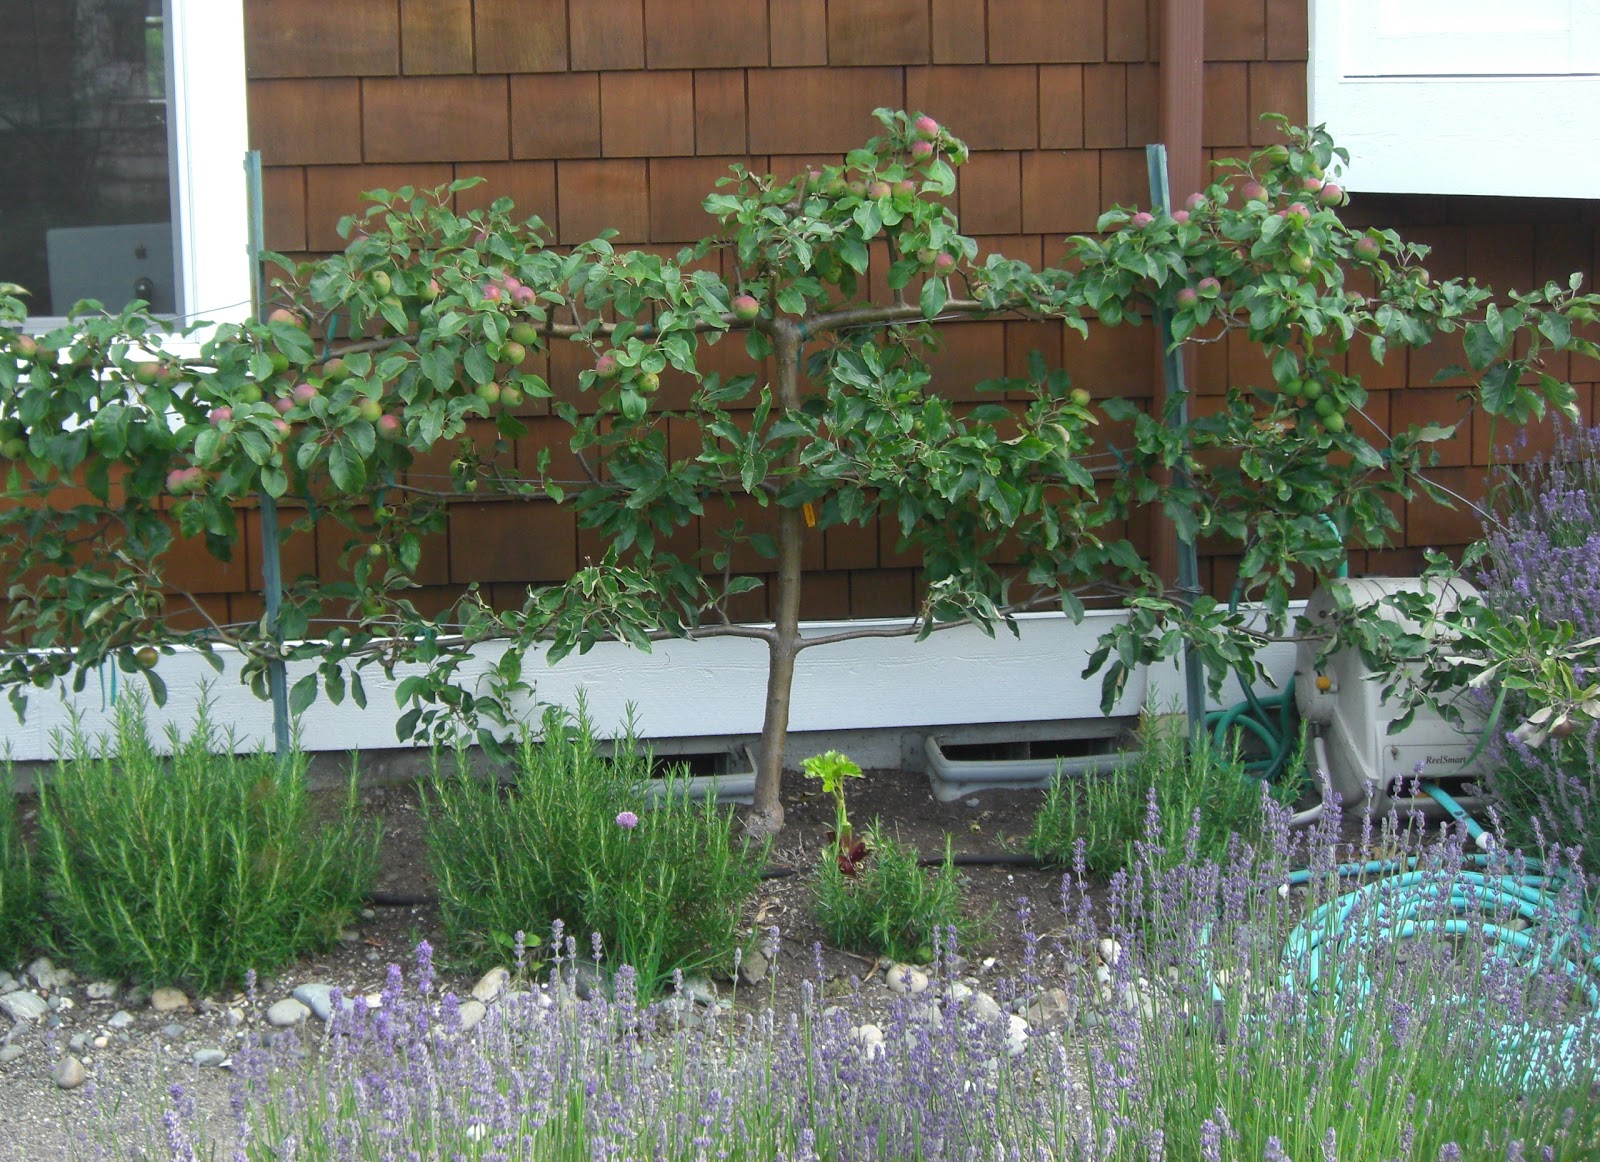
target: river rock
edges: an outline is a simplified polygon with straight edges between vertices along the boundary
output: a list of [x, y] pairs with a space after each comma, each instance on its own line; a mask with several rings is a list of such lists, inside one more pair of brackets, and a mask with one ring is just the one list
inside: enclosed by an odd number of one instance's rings
[[0, 969], [0, 995], [5, 995], [16, 991], [21, 987], [15, 977], [6, 971]]
[[176, 1012], [189, 1007], [189, 999], [185, 993], [179, 989], [168, 987], [156, 988], [150, 995], [149, 1004], [151, 1009], [155, 1012], [161, 1014]]
[[269, 1025], [278, 1028], [286, 1028], [301, 1024], [310, 1014], [311, 1010], [299, 1000], [292, 996], [279, 1001], [268, 1008], [265, 1016]]
[[1025, 1051], [1029, 1036], [1029, 1024], [1027, 1020], [1013, 1013], [1009, 1018], [1009, 1026], [1007, 1031], [1006, 1040], [1008, 1054], [1012, 1057], [1018, 1057]]
[[741, 983], [754, 986], [763, 983], [770, 973], [770, 963], [766, 955], [760, 949], [752, 948], [742, 954], [738, 970], [738, 977]]
[[51, 990], [70, 986], [76, 979], [75, 973], [68, 969], [55, 967], [49, 957], [39, 957], [28, 966], [27, 972], [41, 989]]
[[41, 1020], [49, 1010], [47, 1002], [35, 992], [18, 990], [0, 997], [0, 1010], [4, 1010], [14, 1021]]
[[88, 1078], [83, 1064], [76, 1056], [68, 1056], [59, 1060], [52, 1069], [52, 1078], [57, 1087], [66, 1090], [75, 1089], [83, 1085]]
[[482, 1021], [487, 1012], [487, 1007], [482, 1001], [471, 999], [460, 1003], [457, 1010], [462, 1032], [469, 1031]]
[[1022, 1016], [1037, 1028], [1047, 1031], [1062, 1027], [1072, 1020], [1073, 1008], [1071, 1001], [1065, 990], [1058, 987], [1046, 990], [1034, 997], [1023, 1009]]
[[474, 999], [486, 1005], [491, 1003], [500, 997], [510, 979], [510, 971], [504, 967], [495, 967], [483, 975], [472, 988], [471, 995]]
[[228, 1055], [222, 1050], [217, 1048], [204, 1048], [195, 1052], [193, 1059], [195, 1065], [202, 1068], [222, 1066], [228, 1059]]
[[7, 1044], [0, 1047], [0, 1066], [6, 1065], [22, 1056], [26, 1050], [24, 1046], [16, 1044]]
[[326, 1021], [330, 1019], [332, 1012], [332, 1000], [331, 995], [334, 986], [324, 982], [310, 982], [296, 987], [292, 992], [292, 996], [308, 1008], [319, 1020]]
[[929, 978], [924, 971], [909, 965], [897, 964], [891, 966], [885, 973], [885, 982], [891, 991], [901, 994], [918, 994], [924, 992], [929, 986]]
[[134, 1024], [135, 1018], [127, 1010], [118, 1010], [108, 1019], [107, 1026], [114, 1030], [123, 1030]]
[[104, 1001], [114, 999], [120, 990], [119, 984], [114, 981], [99, 980], [91, 982], [86, 986], [85, 993], [90, 1001]]

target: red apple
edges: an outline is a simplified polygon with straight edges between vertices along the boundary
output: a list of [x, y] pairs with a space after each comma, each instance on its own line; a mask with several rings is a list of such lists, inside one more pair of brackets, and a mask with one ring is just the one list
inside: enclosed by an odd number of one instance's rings
[[919, 160], [924, 160], [932, 157], [935, 152], [935, 146], [933, 142], [928, 140], [918, 140], [911, 143], [910, 152], [913, 157]]
[[886, 181], [879, 180], [871, 183], [866, 192], [869, 199], [878, 200], [891, 196], [892, 190]]
[[361, 419], [371, 423], [376, 423], [383, 415], [382, 405], [376, 400], [368, 397], [360, 400], [357, 404], [357, 412]]
[[1207, 277], [1200, 280], [1197, 288], [1200, 294], [1205, 297], [1214, 297], [1221, 292], [1222, 287], [1220, 281], [1214, 277]]
[[399, 439], [403, 433], [403, 424], [399, 416], [392, 414], [383, 414], [375, 423], [376, 432], [380, 438], [391, 440]]
[[307, 405], [318, 396], [317, 387], [304, 381], [292, 387], [290, 395], [294, 403], [302, 405]]
[[1324, 206], [1336, 206], [1342, 204], [1345, 199], [1344, 191], [1337, 184], [1330, 182], [1322, 186], [1319, 195], [1319, 199]]
[[940, 136], [941, 128], [938, 122], [928, 115], [922, 115], [913, 120], [912, 127], [913, 131], [919, 138], [929, 141], [935, 140]]
[[1173, 221], [1179, 224], [1185, 224], [1189, 222], [1191, 216], [1189, 211], [1182, 209], [1172, 212]]
[[603, 380], [614, 379], [620, 372], [620, 365], [614, 353], [605, 351], [596, 361], [594, 369], [596, 376]]
[[1131, 216], [1130, 223], [1133, 227], [1140, 229], [1147, 227], [1154, 222], [1154, 217], [1149, 213], [1144, 211], [1140, 211]]
[[1246, 183], [1240, 191], [1246, 202], [1256, 201], [1265, 202], [1270, 198], [1265, 187], [1255, 180]]
[[1207, 204], [1207, 200], [1203, 194], [1197, 192], [1190, 195], [1185, 202], [1185, 209], [1191, 212], [1197, 211], [1202, 208]]
[[935, 270], [942, 274], [947, 273], [956, 267], [956, 257], [946, 252], [941, 252], [935, 256], [933, 264]]
[[1354, 243], [1353, 252], [1356, 257], [1363, 261], [1372, 261], [1378, 259], [1382, 253], [1382, 247], [1378, 240], [1370, 236], [1363, 236]]
[[737, 319], [744, 322], [751, 322], [760, 316], [760, 302], [752, 295], [746, 293], [735, 296], [730, 304], [732, 312]]
[[1191, 309], [1198, 304], [1200, 297], [1198, 291], [1191, 287], [1183, 287], [1175, 294], [1175, 302], [1178, 307], [1185, 309]]
[[295, 404], [293, 399], [287, 396], [282, 396], [273, 400], [272, 406], [281, 414], [285, 414], [294, 408]]
[[207, 416], [211, 426], [218, 427], [233, 420], [233, 413], [231, 408], [224, 406], [211, 409]]

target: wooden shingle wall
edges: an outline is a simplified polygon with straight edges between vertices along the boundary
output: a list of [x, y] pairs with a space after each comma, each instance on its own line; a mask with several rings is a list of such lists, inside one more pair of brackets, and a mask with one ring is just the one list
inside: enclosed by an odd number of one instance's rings
[[[1090, 230], [1106, 205], [1147, 201], [1142, 145], [1158, 136], [1158, 0], [336, 0], [246, 0], [251, 138], [265, 157], [269, 248], [309, 254], [339, 247], [334, 222], [357, 208], [360, 190], [483, 175], [489, 182], [458, 199], [464, 209], [505, 193], [546, 221], [558, 243], [573, 243], [614, 227], [621, 243], [673, 248], [711, 230], [699, 203], [731, 163], [788, 175], [817, 160], [833, 162], [875, 131], [874, 106], [926, 110], [972, 148], [955, 209], [983, 248], [1044, 264], [1061, 259], [1063, 234]], [[1305, 119], [1307, 0], [1207, 0], [1203, 138], [1214, 156], [1238, 156], [1271, 139], [1261, 112]], [[1537, 204], [1498, 206], [1482, 221], [1457, 203], [1390, 198], [1356, 205], [1356, 213], [1398, 222], [1441, 247], [1438, 274], [1469, 268], [1499, 283], [1594, 266], [1594, 204], [1578, 222]], [[456, 507], [425, 600], [439, 605], [478, 580], [496, 603], [519, 603], [527, 583], [554, 580], [598, 548], [565, 513], [526, 504], [471, 503]], [[1053, 325], [989, 320], [952, 326], [937, 365], [939, 390], [969, 400], [971, 383], [1021, 366], [1036, 346], [1098, 396], [1150, 397], [1156, 370], [1150, 328], [1098, 330], [1085, 342]], [[805, 617], [867, 616], [908, 612], [917, 597], [915, 563], [896, 551], [891, 530], [833, 529], [812, 545]], [[1424, 389], [1429, 360], [1399, 355], [1373, 377], [1374, 393], [1373, 419], [1384, 424], [1446, 414], [1454, 405], [1448, 390]], [[1257, 377], [1261, 366], [1243, 343], [1208, 347], [1197, 362], [1202, 393]], [[1465, 540], [1467, 523], [1413, 506], [1405, 515], [1407, 546]], [[1452, 486], [1479, 493], [1489, 436], [1478, 432], [1448, 453]], [[332, 533], [291, 545], [286, 571], [332, 568], [338, 537]], [[232, 573], [203, 581], [234, 619], [260, 610]], [[554, 421], [536, 415], [516, 454], [526, 463], [560, 438]], [[576, 352], [556, 349], [548, 370], [558, 390], [577, 372]], [[1353, 562], [1356, 568], [1409, 567], [1405, 548]], [[1213, 586], [1227, 588], [1232, 564], [1222, 559], [1206, 564]], [[757, 618], [766, 611], [758, 591], [741, 612]], [[418, 472], [443, 472], [448, 455]], [[244, 568], [258, 574], [252, 545]]]

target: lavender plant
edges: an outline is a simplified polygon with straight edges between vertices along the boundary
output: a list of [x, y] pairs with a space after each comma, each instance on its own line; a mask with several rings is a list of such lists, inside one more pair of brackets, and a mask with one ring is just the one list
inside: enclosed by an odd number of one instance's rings
[[204, 991], [238, 981], [251, 969], [271, 970], [309, 951], [330, 946], [356, 914], [375, 874], [378, 836], [374, 827], [359, 818], [353, 771], [342, 810], [333, 822], [316, 826], [299, 753], [284, 767], [270, 754], [236, 755], [233, 740], [216, 734], [204, 702], [189, 734], [168, 729], [170, 757], [156, 754], [149, 737], [144, 700], [136, 694], [120, 701], [113, 737], [93, 741], [75, 729], [40, 795], [40, 853], [49, 919], [61, 952], [83, 973], [154, 984], [181, 984]]
[[460, 754], [453, 774], [440, 771], [437, 755], [424, 799], [426, 839], [451, 955], [480, 967], [504, 961], [516, 931], [542, 931], [558, 919], [571, 931], [597, 933], [610, 964], [632, 966], [641, 991], [650, 996], [677, 971], [727, 964], [734, 953], [742, 904], [758, 883], [767, 845], [736, 838], [732, 812], [690, 795], [682, 771], [668, 773], [663, 794], [652, 802], [650, 754], [638, 750], [630, 731], [604, 756], [581, 705], [575, 718], [552, 708], [545, 716], [539, 740], [525, 735], [518, 749], [510, 788], [473, 776]]
[[[396, 966], [376, 1007], [362, 1001], [336, 1016], [310, 1066], [297, 1064], [292, 1037], [237, 1053], [235, 1158], [255, 1162], [460, 1158], [465, 1162], [565, 1159], [904, 1160], [1331, 1160], [1365, 1162], [1594, 1157], [1600, 1149], [1599, 1052], [1594, 929], [1585, 909], [1594, 885], [1564, 860], [1541, 867], [1504, 853], [1469, 857], [1454, 834], [1440, 842], [1419, 825], [1396, 820], [1345, 845], [1330, 821], [1308, 835], [1290, 834], [1286, 814], [1273, 807], [1258, 845], [1233, 840], [1222, 862], [1200, 857], [1196, 830], [1167, 835], [1156, 820], [1108, 891], [1076, 871], [1064, 879], [1055, 936], [1028, 935], [1018, 1008], [1041, 986], [1059, 987], [1083, 1028], [1022, 1030], [1008, 1014], [987, 1020], [944, 981], [920, 999], [857, 990], [823, 1007], [820, 980], [805, 983], [797, 1010], [780, 1016], [771, 1006], [691, 1021], [678, 998], [642, 1005], [631, 970], [618, 971], [615, 996], [577, 1000], [566, 983], [578, 946], [561, 938], [552, 984], [520, 984], [467, 1034], [455, 996], [441, 991], [425, 944], [409, 985]], [[148, 1156], [199, 1157], [209, 1143], [170, 1095], [164, 1118], [106, 1145], [106, 1157]], [[1412, 871], [1351, 889], [1336, 860], [1381, 854]], [[930, 1021], [926, 996], [943, 998], [939, 1019]]]
[[[1492, 518], [1484, 542], [1484, 563], [1474, 576], [1490, 609], [1502, 617], [1519, 618], [1534, 610], [1539, 623], [1552, 628], [1568, 623], [1572, 640], [1600, 638], [1600, 429], [1562, 428], [1551, 453], [1501, 470], [1496, 481]], [[1579, 715], [1570, 726], [1530, 741], [1527, 732], [1503, 734], [1491, 740], [1488, 784], [1501, 806], [1504, 827], [1514, 843], [1531, 844], [1540, 839], [1582, 849], [1582, 864], [1591, 875], [1600, 871], [1600, 719]], [[1571, 690], [1592, 686], [1597, 674], [1570, 660], [1563, 663]], [[1516, 722], [1527, 715], [1526, 699], [1511, 692], [1508, 721]]]

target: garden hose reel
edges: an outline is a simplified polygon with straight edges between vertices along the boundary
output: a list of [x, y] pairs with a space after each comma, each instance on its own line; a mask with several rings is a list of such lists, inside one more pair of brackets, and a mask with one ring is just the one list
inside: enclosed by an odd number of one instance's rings
[[[1316, 637], [1316, 627], [1329, 625], [1342, 607], [1353, 606], [1417, 633], [1421, 628], [1382, 600], [1393, 594], [1435, 592], [1436, 606], [1443, 613], [1477, 592], [1470, 584], [1456, 579], [1441, 586], [1418, 577], [1329, 580], [1311, 596], [1304, 612], [1314, 634], [1298, 646], [1294, 688], [1298, 714], [1325, 741], [1328, 782], [1345, 808], [1357, 805], [1377, 816], [1391, 809], [1437, 811], [1435, 800], [1417, 790], [1421, 779], [1446, 788], [1463, 805], [1478, 805], [1483, 799], [1476, 785], [1488, 766], [1480, 743], [1486, 716], [1469, 697], [1454, 703], [1461, 720], [1453, 723], [1428, 704], [1418, 706], [1410, 723], [1391, 733], [1391, 726], [1405, 711], [1397, 697], [1383, 698], [1384, 675], [1370, 668], [1355, 648], [1343, 647], [1318, 660], [1325, 637]], [[1342, 588], [1349, 601], [1341, 603], [1335, 591]]]

